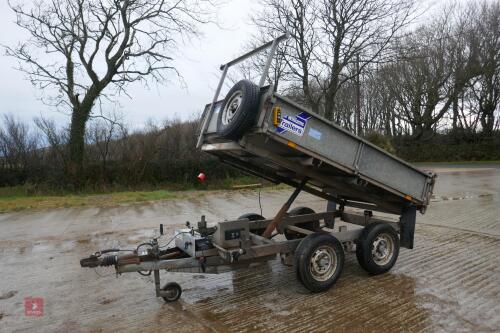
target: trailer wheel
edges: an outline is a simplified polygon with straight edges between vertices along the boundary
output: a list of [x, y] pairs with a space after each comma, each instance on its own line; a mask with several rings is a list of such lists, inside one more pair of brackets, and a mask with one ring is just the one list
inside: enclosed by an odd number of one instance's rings
[[[314, 210], [308, 207], [296, 207], [289, 212], [289, 216], [294, 216], [310, 214], [314, 214], [315, 212]], [[313, 231], [319, 228], [320, 224], [319, 220], [312, 221], [296, 224], [296, 226], [305, 229]], [[287, 229], [285, 229], [284, 232], [285, 237], [287, 240], [291, 240], [303, 238], [307, 235], [300, 234]]]
[[253, 83], [247, 80], [242, 80], [237, 83], [228, 93], [225, 98], [220, 109], [217, 122], [217, 128], [218, 134], [222, 137], [233, 140], [237, 140], [242, 137], [245, 132], [254, 124], [259, 105], [259, 87]]
[[400, 245], [398, 234], [390, 224], [380, 222], [371, 224], [364, 228], [360, 238], [357, 240], [356, 251], [356, 255], [358, 262], [362, 268], [372, 275], [376, 275], [384, 273], [390, 270], [394, 265], [398, 257]]
[[182, 293], [182, 289], [180, 285], [178, 283], [174, 282], [169, 282], [161, 289], [167, 293], [167, 296], [162, 296], [165, 302], [170, 303], [168, 302], [173, 302], [177, 301], [180, 297]]
[[[250, 221], [266, 220], [264, 219], [266, 218], [256, 213], [246, 213], [237, 218], [240, 219], [247, 219]], [[266, 228], [263, 228], [259, 229], [249, 230], [253, 233], [258, 235], [262, 235]]]
[[314, 233], [304, 238], [300, 243], [295, 252], [295, 268], [298, 279], [306, 288], [312, 292], [320, 292], [328, 290], [338, 279], [342, 271], [344, 263], [344, 252], [341, 244], [333, 235], [326, 233]]

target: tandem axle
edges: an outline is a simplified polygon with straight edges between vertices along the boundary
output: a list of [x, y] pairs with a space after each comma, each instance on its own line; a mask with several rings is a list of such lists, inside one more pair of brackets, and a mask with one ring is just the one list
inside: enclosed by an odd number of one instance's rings
[[[279, 255], [282, 263], [288, 266], [293, 266], [301, 283], [312, 292], [319, 292], [327, 290], [336, 282], [343, 269], [345, 251], [355, 251], [358, 261], [363, 268], [371, 274], [381, 274], [391, 269], [397, 260], [400, 245], [411, 244], [412, 240], [404, 240], [404, 230], [414, 230], [407, 227], [408, 221], [415, 221], [415, 217], [408, 219], [408, 213], [401, 215], [399, 222], [375, 218], [371, 211], [365, 210], [363, 214], [356, 212], [346, 212], [342, 203], [338, 209], [317, 213], [306, 207], [298, 207], [287, 212], [300, 187], [283, 206], [274, 219], [268, 219], [253, 213], [243, 215], [236, 220], [219, 222], [214, 226], [209, 227], [203, 215], [195, 228], [188, 221], [184, 229], [176, 230], [174, 237], [165, 245], [159, 244], [164, 236], [163, 225], [160, 225], [160, 237], [141, 244], [132, 253], [122, 254], [120, 249], [109, 249], [98, 252], [80, 261], [81, 267], [113, 266], [118, 274], [132, 272], [138, 272], [143, 275], [153, 275], [155, 284], [156, 297], [161, 297], [167, 302], [177, 301], [181, 295], [182, 290], [178, 283], [172, 282], [160, 287], [160, 271], [198, 273], [219, 273], [253, 266], [274, 259]], [[348, 230], [346, 225], [335, 228], [336, 218], [355, 227]], [[275, 238], [282, 233], [286, 239], [281, 241]], [[272, 231], [269, 237], [263, 237], [271, 227]]]

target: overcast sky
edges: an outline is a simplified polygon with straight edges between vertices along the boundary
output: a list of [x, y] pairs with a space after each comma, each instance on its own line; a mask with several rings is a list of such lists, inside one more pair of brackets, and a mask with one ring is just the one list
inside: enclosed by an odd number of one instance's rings
[[[172, 81], [165, 86], [152, 85], [149, 89], [140, 84], [133, 85], [128, 89], [131, 99], [125, 96], [119, 99], [119, 108], [125, 117], [125, 122], [135, 128], [139, 128], [149, 119], [160, 120], [176, 117], [187, 119], [202, 110], [203, 106], [211, 100], [220, 75], [219, 66], [243, 52], [244, 45], [248, 42], [249, 36], [255, 29], [248, 16], [259, 9], [258, 0], [226, 0], [218, 12], [219, 22], [223, 28], [213, 25], [202, 26], [203, 36], [185, 45], [181, 45], [174, 64], [183, 77], [185, 85], [178, 81], [175, 75], [171, 75]], [[16, 61], [0, 53], [0, 114], [12, 113], [24, 120], [29, 120], [41, 114], [57, 120], [60, 125], [69, 122], [69, 117], [43, 104], [39, 99], [41, 92], [32, 87], [24, 74], [14, 69]], [[0, 0], [0, 44], [14, 45], [20, 40], [26, 39], [27, 35], [14, 24], [15, 17], [5, 0]], [[445, 0], [428, 1], [424, 0], [420, 2], [420, 7], [427, 7], [428, 3], [441, 3]]]
[[[181, 83], [175, 76], [171, 75], [172, 81], [165, 86], [152, 85], [149, 89], [140, 84], [134, 85], [128, 90], [132, 99], [125, 96], [120, 98], [120, 107], [125, 116], [125, 122], [134, 127], [139, 127], [149, 119], [161, 120], [171, 117], [189, 118], [195, 113], [200, 111], [206, 103], [210, 102], [220, 75], [219, 66], [223, 63], [240, 54], [250, 34], [254, 28], [251, 23], [248, 14], [256, 10], [258, 5], [257, 1], [239, 0], [228, 0], [225, 5], [220, 8], [218, 15], [223, 29], [214, 25], [206, 25], [202, 27], [204, 35], [186, 45], [181, 45], [175, 64], [183, 77], [185, 84]], [[2, 55], [0, 57], [0, 114], [12, 113], [24, 120], [30, 120], [41, 113], [55, 119], [61, 124], [70, 120], [68, 116], [64, 115], [45, 105], [39, 100], [40, 92], [35, 89], [22, 73], [14, 69], [17, 63], [14, 59]], [[26, 38], [26, 34], [14, 24], [15, 17], [7, 4], [7, 0], [0, 0], [0, 44], [15, 45], [18, 40]]]

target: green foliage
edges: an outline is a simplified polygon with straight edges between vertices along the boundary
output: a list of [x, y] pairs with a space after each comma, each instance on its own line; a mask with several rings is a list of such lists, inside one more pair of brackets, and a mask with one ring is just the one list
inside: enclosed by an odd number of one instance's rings
[[414, 141], [410, 139], [406, 139], [400, 140], [397, 146], [397, 155], [403, 159], [412, 162], [445, 162], [468, 161], [491, 161], [500, 160], [500, 134], [496, 134], [495, 136], [483, 138], [481, 137], [465, 137], [457, 138], [452, 135], [437, 135], [430, 140], [423, 142]]
[[[164, 193], [139, 195], [136, 191], [150, 191], [166, 190], [170, 191], [191, 190], [229, 189], [236, 185], [243, 185], [263, 182], [260, 178], [250, 176], [221, 162], [217, 159], [196, 149], [196, 130], [198, 125], [196, 121], [171, 121], [158, 126], [148, 126], [140, 131], [130, 134], [125, 129], [121, 132], [105, 123], [94, 123], [86, 148], [85, 168], [79, 175], [82, 185], [76, 190], [65, 177], [67, 155], [64, 132], [59, 133], [56, 128], [50, 128], [50, 133], [56, 133], [58, 143], [44, 148], [40, 133], [28, 131], [29, 126], [17, 120], [8, 118], [4, 126], [5, 130], [0, 138], [0, 167], [0, 198], [9, 199], [32, 197], [57, 196], [70, 196], [76, 194], [107, 194], [119, 192], [135, 192], [133, 200], [155, 200], [154, 196], [158, 195], [162, 197]], [[446, 134], [436, 134], [426, 141], [416, 140], [411, 136], [390, 137], [374, 132], [367, 133], [366, 139], [385, 150], [411, 162], [422, 161], [459, 161], [500, 160], [500, 132], [487, 135], [454, 131]], [[208, 178], [204, 184], [198, 182], [197, 175], [203, 171]], [[104, 133], [118, 133], [108, 138]]]

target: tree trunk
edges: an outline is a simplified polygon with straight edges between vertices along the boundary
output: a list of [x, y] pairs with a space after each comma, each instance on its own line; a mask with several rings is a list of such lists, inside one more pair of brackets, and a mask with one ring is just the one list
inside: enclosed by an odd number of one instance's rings
[[481, 115], [480, 120], [482, 128], [482, 133], [483, 135], [488, 137], [492, 135], [494, 126], [494, 113], [496, 106], [495, 104], [488, 101], [481, 107]]
[[334, 121], [334, 116], [335, 102], [333, 97], [332, 97], [328, 94], [325, 99], [326, 99], [325, 104], [324, 116], [327, 120]]
[[332, 87], [336, 87], [338, 83], [338, 80], [334, 79], [334, 82], [330, 84], [330, 86], [326, 91], [324, 94], [324, 117], [328, 120], [335, 122], [336, 106], [337, 103], [336, 98], [337, 90]]
[[459, 107], [458, 104], [458, 96], [457, 96], [453, 99], [452, 106], [453, 113], [452, 124], [452, 131], [455, 135], [458, 128]]
[[72, 113], [69, 143], [69, 160], [67, 173], [68, 178], [75, 188], [79, 188], [82, 184], [83, 166], [85, 146], [85, 129], [89, 113], [84, 110], [75, 108]]

